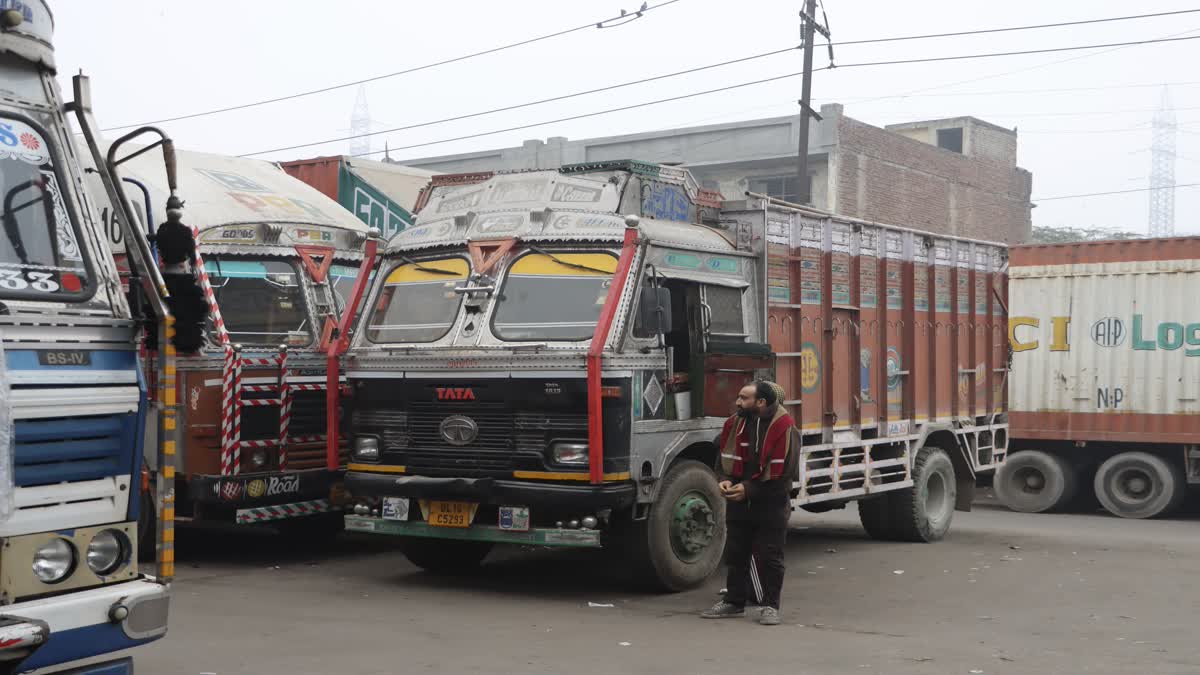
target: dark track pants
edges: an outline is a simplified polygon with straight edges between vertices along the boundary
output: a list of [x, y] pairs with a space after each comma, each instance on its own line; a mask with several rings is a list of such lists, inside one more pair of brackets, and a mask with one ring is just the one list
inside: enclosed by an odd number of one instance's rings
[[725, 600], [737, 606], [744, 606], [748, 598], [761, 597], [761, 606], [779, 609], [785, 568], [784, 553], [787, 531], [787, 517], [780, 518], [774, 517], [762, 519], [731, 519], [727, 521], [727, 545], [726, 552], [728, 568]]

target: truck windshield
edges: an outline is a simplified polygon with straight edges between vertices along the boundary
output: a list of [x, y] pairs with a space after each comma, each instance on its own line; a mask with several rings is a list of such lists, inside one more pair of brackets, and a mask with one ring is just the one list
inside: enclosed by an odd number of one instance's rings
[[386, 279], [367, 328], [367, 338], [374, 343], [396, 343], [433, 342], [445, 336], [453, 325], [464, 296], [453, 291], [469, 277], [469, 264], [464, 258], [451, 258], [405, 263], [393, 268]]
[[210, 256], [205, 263], [221, 314], [232, 341], [255, 345], [271, 345], [308, 346], [312, 340], [311, 326], [308, 319], [298, 266], [293, 262], [280, 260]]
[[555, 253], [535, 252], [524, 255], [512, 264], [500, 293], [493, 321], [493, 332], [498, 338], [508, 341], [547, 340], [585, 340], [591, 338], [616, 268], [618, 258], [608, 253]]
[[28, 123], [0, 114], [0, 195], [2, 199], [2, 234], [0, 238], [0, 297], [62, 300], [83, 300], [91, 285], [78, 231], [69, 214], [46, 140], [40, 131]]

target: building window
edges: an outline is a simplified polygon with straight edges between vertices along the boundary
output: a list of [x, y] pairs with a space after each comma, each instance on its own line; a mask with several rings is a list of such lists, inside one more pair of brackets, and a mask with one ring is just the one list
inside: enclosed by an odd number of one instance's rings
[[958, 153], [963, 153], [963, 128], [937, 129], [937, 146]]
[[[755, 177], [749, 179], [749, 191], [770, 196], [777, 199], [794, 203], [801, 203], [801, 198], [795, 174], [782, 176], [768, 177]], [[810, 197], [811, 196], [812, 176], [808, 177]]]

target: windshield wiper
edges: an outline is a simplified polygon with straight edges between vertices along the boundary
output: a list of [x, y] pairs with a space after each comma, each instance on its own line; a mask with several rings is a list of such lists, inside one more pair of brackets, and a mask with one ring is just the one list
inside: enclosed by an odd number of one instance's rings
[[548, 258], [558, 264], [566, 267], [599, 273], [605, 275], [612, 275], [612, 272], [577, 263], [570, 262], [562, 259], [554, 255], [539, 247], [530, 245], [529, 249]]
[[413, 266], [416, 270], [433, 274], [446, 275], [460, 277], [460, 273], [449, 270], [427, 267], [412, 259], [402, 255], [398, 258], [403, 262]]

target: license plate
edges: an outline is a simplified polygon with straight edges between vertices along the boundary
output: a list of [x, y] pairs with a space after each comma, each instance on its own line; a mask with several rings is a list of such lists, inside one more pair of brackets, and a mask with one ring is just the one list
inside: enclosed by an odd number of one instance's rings
[[409, 515], [410, 503], [408, 498], [385, 497], [382, 506], [382, 517], [389, 520], [406, 521]]
[[91, 365], [91, 355], [89, 351], [77, 350], [54, 350], [50, 351], [38, 351], [38, 359], [40, 365], [49, 366], [86, 366]]
[[478, 505], [473, 503], [463, 502], [429, 501], [427, 509], [427, 520], [430, 526], [457, 528], [466, 528], [470, 526]]
[[503, 530], [526, 531], [530, 530], [530, 511], [528, 507], [501, 507], [499, 510], [499, 528]]

